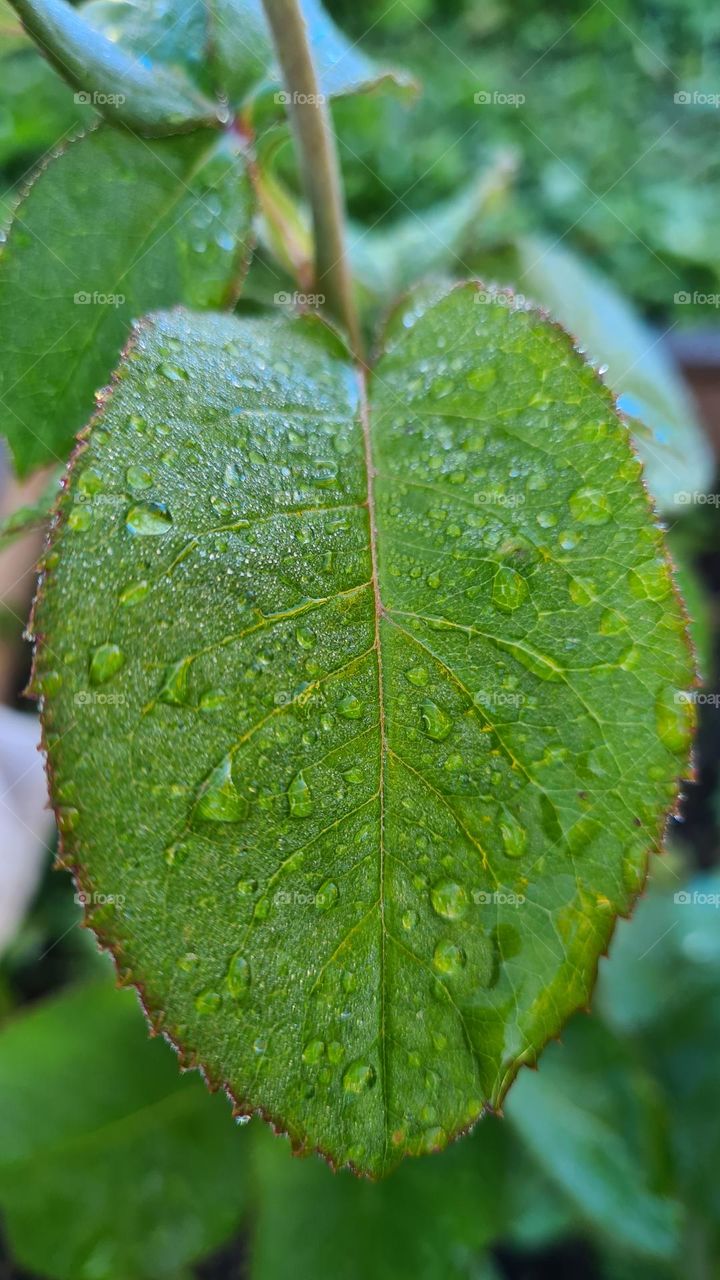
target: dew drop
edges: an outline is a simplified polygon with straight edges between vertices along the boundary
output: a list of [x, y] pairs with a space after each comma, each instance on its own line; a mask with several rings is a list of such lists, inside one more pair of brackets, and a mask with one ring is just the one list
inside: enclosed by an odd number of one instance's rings
[[305, 627], [299, 627], [295, 633], [296, 640], [302, 649], [309, 650], [315, 647], [316, 639], [312, 631]]
[[215, 1012], [219, 1009], [221, 1002], [221, 995], [217, 992], [213, 990], [204, 990], [197, 995], [195, 999], [195, 1008], [199, 1014], [204, 1015]]
[[153, 482], [152, 474], [144, 468], [136, 465], [131, 465], [126, 472], [126, 480], [130, 489], [135, 490], [142, 490], [150, 487]]
[[124, 652], [116, 645], [110, 643], [99, 646], [92, 655], [89, 668], [89, 680], [94, 685], [100, 685], [107, 682], [124, 666], [125, 660]]
[[240, 1000], [246, 997], [249, 991], [251, 983], [251, 973], [249, 961], [239, 952], [237, 952], [231, 957], [225, 980], [226, 987], [231, 997], [235, 1000]]
[[442, 741], [448, 736], [452, 728], [452, 719], [432, 701], [427, 700], [421, 704], [420, 711], [424, 729], [427, 735], [435, 741]]
[[467, 894], [463, 886], [453, 881], [445, 880], [437, 883], [431, 890], [431, 900], [434, 911], [440, 916], [446, 919], [455, 920], [462, 918], [467, 910], [468, 902]]
[[506, 565], [502, 565], [498, 568], [493, 581], [492, 600], [496, 606], [506, 611], [511, 611], [516, 609], [522, 604], [528, 593], [527, 582], [517, 571]]
[[131, 507], [126, 516], [125, 521], [127, 527], [131, 533], [141, 536], [161, 536], [167, 533], [172, 525], [172, 517], [165, 504], [156, 502], [138, 503]]
[[326, 880], [322, 885], [318, 891], [315, 900], [315, 906], [318, 911], [325, 912], [334, 907], [337, 902], [339, 895], [339, 890], [337, 884], [330, 880]]
[[466, 955], [463, 948], [449, 939], [441, 939], [435, 947], [433, 955], [433, 965], [438, 972], [448, 975], [454, 975], [461, 971], [466, 963]]
[[325, 1042], [319, 1038], [312, 1038], [304, 1047], [302, 1053], [302, 1061], [309, 1065], [315, 1065], [321, 1061], [325, 1055], [326, 1049]]
[[301, 771], [293, 779], [287, 791], [290, 815], [297, 818], [303, 818], [308, 816], [313, 812], [314, 804], [311, 791]]
[[157, 696], [159, 702], [170, 705], [179, 706], [186, 705], [188, 701], [188, 675], [193, 659], [189, 657], [175, 663], [166, 670], [163, 682]]
[[606, 523], [610, 516], [610, 506], [607, 496], [600, 491], [589, 487], [584, 487], [577, 490], [569, 499], [569, 503], [572, 514], [580, 523], [595, 525]]
[[363, 1061], [356, 1060], [348, 1066], [343, 1076], [343, 1086], [346, 1092], [358, 1095], [363, 1093], [373, 1086], [376, 1080], [376, 1072], [372, 1065]]
[[518, 858], [523, 856], [526, 851], [527, 843], [527, 832], [508, 811], [506, 811], [500, 823], [500, 828], [505, 854], [511, 858]]
[[137, 605], [145, 599], [149, 592], [149, 584], [145, 579], [128, 585], [120, 593], [118, 598], [121, 606], [131, 607]]
[[413, 685], [417, 687], [423, 687], [427, 685], [429, 677], [426, 668], [421, 666], [417, 666], [405, 671], [406, 679]]
[[362, 716], [364, 709], [364, 703], [353, 694], [348, 694], [340, 700], [337, 707], [338, 713], [345, 718], [351, 720], [357, 720]]
[[237, 791], [232, 776], [231, 756], [226, 756], [224, 760], [216, 767], [201, 788], [192, 816], [205, 821], [225, 823], [241, 822], [247, 817], [249, 810], [248, 801]]

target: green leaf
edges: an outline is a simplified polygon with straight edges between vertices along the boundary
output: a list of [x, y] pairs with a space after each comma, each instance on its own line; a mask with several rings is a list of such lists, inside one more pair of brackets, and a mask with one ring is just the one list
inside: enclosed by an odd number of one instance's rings
[[[31, 157], [52, 147], [68, 132], [78, 128], [82, 115], [88, 121], [88, 111], [73, 103], [73, 95], [47, 64], [23, 30], [11, 9], [4, 4], [0, 6], [0, 164], [4, 168], [15, 159]], [[4, 188], [1, 199], [3, 204], [10, 193]], [[0, 208], [0, 225], [5, 221]]]
[[61, 76], [77, 91], [76, 100], [97, 110], [115, 124], [122, 124], [147, 136], [160, 136], [188, 131], [217, 122], [217, 106], [202, 97], [180, 74], [132, 56], [92, 27], [66, 0], [10, 0], [30, 35]]
[[0, 550], [32, 530], [41, 528], [48, 523], [52, 509], [56, 501], [61, 473], [56, 471], [51, 476], [42, 492], [34, 502], [18, 507], [0, 520]]
[[479, 286], [469, 283], [403, 320], [371, 375], [367, 416], [344, 347], [317, 319], [241, 319], [176, 313], [142, 326], [67, 488], [37, 615], [39, 684], [66, 857], [85, 886], [125, 900], [97, 929], [143, 986], [148, 1006], [214, 1080], [226, 1082], [242, 1113], [261, 1109], [302, 1145], [379, 1176], [408, 1154], [440, 1147], [502, 1099], [514, 1076], [588, 994], [616, 914], [630, 908], [687, 759], [689, 705], [673, 695], [693, 678], [681, 615], [627, 436], [608, 394], [562, 332], [533, 312], [477, 304]]
[[[204, 90], [226, 95], [234, 107], [259, 91], [272, 99], [283, 87], [262, 0], [201, 0], [190, 6], [179, 0], [159, 4], [156, 0], [122, 0], [121, 4], [93, 0], [86, 10], [90, 22], [140, 58], [151, 48], [155, 59], [172, 67], [182, 66]], [[342, 34], [317, 0], [301, 0], [321, 89], [326, 95], [335, 97], [387, 86], [408, 94], [416, 89], [413, 80], [402, 73], [379, 67]]]
[[506, 1115], [539, 1164], [573, 1201], [586, 1219], [616, 1246], [655, 1258], [671, 1258], [679, 1248], [680, 1205], [669, 1195], [659, 1140], [664, 1116], [652, 1081], [621, 1044], [598, 1022], [585, 1019], [572, 1022], [564, 1034], [565, 1044], [548, 1048], [537, 1073], [524, 1073], [507, 1101]]
[[45, 462], [65, 459], [75, 434], [91, 414], [94, 392], [106, 382], [129, 332], [130, 321], [149, 310], [182, 301], [198, 307], [223, 306], [233, 302], [248, 259], [252, 199], [242, 150], [232, 135], [201, 132], [186, 137], [149, 142], [104, 128], [74, 143], [41, 173], [17, 211], [0, 263], [0, 391], [5, 431], [21, 474]]
[[255, 1186], [258, 1208], [253, 1239], [251, 1280], [285, 1280], [290, 1264], [297, 1275], [363, 1280], [371, 1274], [376, 1280], [467, 1280], [468, 1275], [481, 1276], [479, 1253], [503, 1234], [509, 1225], [506, 1193], [513, 1173], [511, 1159], [522, 1155], [507, 1128], [494, 1118], [487, 1118], [471, 1141], [454, 1145], [434, 1161], [409, 1162], [388, 1182], [376, 1184], [331, 1172], [319, 1159], [290, 1160], [286, 1145], [265, 1132], [256, 1132]]
[[4, 1101], [0, 1121], [0, 1204], [11, 1249], [20, 1264], [54, 1280], [160, 1280], [174, 1280], [181, 1267], [219, 1246], [238, 1227], [246, 1197], [246, 1144], [228, 1121], [227, 1102], [209, 1096], [197, 1076], [179, 1076], [172, 1053], [159, 1041], [148, 1041], [134, 995], [104, 985], [76, 990], [8, 1023], [0, 1033], [0, 1087]]

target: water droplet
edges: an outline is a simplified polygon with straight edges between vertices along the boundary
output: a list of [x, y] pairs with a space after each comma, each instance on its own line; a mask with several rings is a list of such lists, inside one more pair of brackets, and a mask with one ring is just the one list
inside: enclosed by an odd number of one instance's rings
[[158, 372], [169, 381], [176, 382], [187, 380], [187, 372], [178, 365], [170, 362], [162, 362], [158, 368]]
[[104, 483], [100, 474], [95, 470], [89, 467], [80, 477], [78, 481], [78, 491], [85, 496], [92, 496], [103, 491]]
[[343, 773], [343, 778], [349, 783], [355, 785], [362, 783], [363, 779], [363, 771], [358, 767], [352, 767]]
[[186, 952], [177, 959], [177, 967], [181, 969], [184, 972], [191, 972], [197, 964], [198, 960], [198, 955], [193, 952]]
[[462, 918], [467, 910], [468, 902], [467, 894], [463, 886], [450, 880], [443, 880], [434, 885], [431, 891], [431, 900], [433, 908], [438, 915], [449, 920], [456, 920]]
[[412, 910], [406, 910], [401, 917], [401, 922], [403, 927], [406, 931], [410, 931], [417, 925], [417, 913]]
[[127, 528], [134, 534], [142, 536], [161, 536], [167, 533], [172, 525], [172, 517], [165, 504], [157, 502], [137, 503], [129, 509], [125, 521]]
[[307, 627], [298, 627], [295, 633], [296, 639], [301, 647], [306, 650], [311, 650], [316, 645], [316, 638], [312, 632]]
[[608, 499], [606, 495], [600, 491], [589, 487], [581, 487], [568, 500], [573, 517], [581, 523], [596, 525], [606, 523], [611, 513]]
[[661, 694], [655, 704], [655, 713], [657, 730], [660, 738], [669, 751], [680, 752], [687, 749], [695, 720], [695, 713], [692, 699], [683, 693], [677, 693], [670, 689]]
[[213, 990], [204, 990], [197, 995], [195, 999], [195, 1007], [198, 1013], [202, 1015], [213, 1013], [217, 1011], [221, 1004], [221, 995], [217, 992]]
[[244, 897], [248, 897], [253, 895], [257, 889], [258, 885], [257, 881], [253, 879], [240, 879], [236, 886], [236, 890], [239, 895]]
[[528, 593], [527, 582], [517, 571], [506, 565], [500, 565], [496, 573], [493, 582], [492, 598], [495, 605], [503, 610], [510, 611], [514, 610], [522, 604]]
[[58, 692], [62, 685], [62, 675], [57, 671], [51, 670], [42, 674], [36, 681], [37, 692], [44, 696], [51, 696]]
[[287, 791], [290, 815], [297, 818], [307, 817], [312, 813], [314, 806], [312, 793], [301, 771], [294, 777]]
[[90, 528], [92, 520], [90, 507], [81, 505], [75, 505], [70, 512], [68, 518], [68, 527], [74, 531], [86, 531]]
[[639, 599], [647, 598], [654, 601], [660, 601], [670, 593], [671, 587], [669, 574], [664, 563], [660, 561], [651, 561], [629, 572], [628, 577], [628, 584], [633, 595]]
[[423, 687], [427, 685], [429, 679], [427, 670], [421, 666], [417, 666], [408, 670], [405, 674], [408, 681], [416, 687]]
[[374, 1085], [376, 1080], [376, 1072], [372, 1065], [362, 1061], [356, 1060], [348, 1066], [343, 1076], [343, 1087], [348, 1093], [361, 1094]]
[[127, 585], [120, 593], [118, 598], [121, 605], [131, 607], [139, 603], [146, 598], [149, 592], [149, 585], [146, 579]]
[[231, 756], [226, 756], [224, 760], [217, 766], [202, 787], [193, 812], [194, 817], [206, 821], [226, 823], [242, 822], [247, 816], [249, 811], [248, 801], [237, 791], [232, 776]]
[[339, 895], [339, 890], [337, 884], [330, 880], [326, 880], [319, 889], [315, 899], [315, 905], [317, 910], [325, 912], [334, 907], [337, 902]]
[[175, 663], [166, 670], [163, 682], [157, 696], [159, 702], [166, 704], [178, 706], [186, 705], [188, 701], [188, 675], [193, 658], [189, 657]]
[[222, 709], [227, 700], [227, 694], [221, 689], [209, 689], [204, 691], [200, 699], [199, 705], [201, 710], [205, 712], [213, 712]]
[[346, 719], [354, 720], [358, 719], [362, 716], [364, 709], [364, 703], [353, 694], [348, 694], [340, 700], [337, 707], [338, 713]]
[[107, 682], [124, 666], [125, 660], [124, 652], [116, 645], [109, 643], [98, 647], [93, 654], [90, 662], [89, 671], [90, 682], [96, 686]]
[[527, 845], [527, 832], [507, 809], [500, 823], [500, 828], [505, 854], [511, 858], [518, 858], [524, 855]]
[[236, 952], [230, 960], [226, 976], [225, 983], [229, 993], [234, 1000], [239, 1000], [245, 998], [249, 991], [251, 983], [251, 972], [249, 962], [240, 952]]
[[148, 488], [152, 485], [153, 481], [152, 474], [144, 468], [136, 465], [131, 465], [126, 472], [126, 481], [131, 490], [140, 490]]
[[312, 1038], [304, 1047], [302, 1053], [302, 1061], [309, 1065], [315, 1065], [321, 1061], [325, 1055], [326, 1048], [325, 1043], [321, 1038]]
[[448, 736], [452, 728], [452, 719], [432, 701], [427, 700], [421, 704], [420, 711], [424, 730], [429, 737], [436, 741], [442, 741]]
[[435, 947], [433, 955], [433, 965], [438, 972], [449, 975], [454, 975], [461, 971], [466, 963], [466, 955], [463, 948], [449, 939], [441, 939]]
[[439, 588], [441, 584], [441, 575], [436, 571], [428, 575], [426, 579], [427, 586], [433, 589]]

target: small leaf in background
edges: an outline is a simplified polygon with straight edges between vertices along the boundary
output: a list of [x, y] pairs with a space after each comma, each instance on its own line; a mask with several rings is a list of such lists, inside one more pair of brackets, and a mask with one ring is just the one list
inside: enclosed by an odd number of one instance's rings
[[[235, 108], [258, 93], [271, 99], [284, 92], [262, 0], [197, 0], [192, 6], [176, 0], [164, 5], [149, 5], [142, 0], [127, 0], [122, 5], [101, 0], [93, 0], [84, 11], [93, 25], [141, 59], [151, 50], [153, 59], [172, 68], [183, 67], [205, 91], [225, 95]], [[302, 0], [301, 6], [307, 24], [321, 90], [332, 98], [385, 86], [406, 95], [417, 89], [410, 77], [400, 72], [379, 67], [338, 29], [318, 0]]]
[[94, 392], [106, 383], [129, 332], [131, 320], [153, 309], [182, 301], [200, 307], [232, 305], [249, 257], [251, 198], [242, 146], [233, 135], [202, 131], [189, 136], [148, 142], [104, 127], [75, 142], [42, 171], [19, 208], [0, 261], [0, 394], [5, 432], [21, 475], [44, 463], [65, 459], [75, 435], [92, 413]]
[[517, 1071], [588, 995], [616, 915], [632, 904], [687, 759], [690, 707], [675, 694], [693, 680], [682, 619], [624, 426], [614, 415], [611, 398], [559, 329], [532, 312], [494, 304], [487, 292], [467, 284], [423, 310], [408, 303], [369, 381], [367, 411], [343, 346], [317, 318], [244, 320], [179, 312], [142, 325], [68, 487], [37, 614], [39, 682], [66, 858], [87, 888], [123, 899], [91, 921], [143, 986], [148, 1005], [216, 1081], [227, 1081], [242, 1113], [261, 1108], [302, 1145], [380, 1176], [409, 1154], [439, 1149], [503, 1096]]
[[230, 1122], [227, 1099], [209, 1096], [197, 1075], [180, 1076], [172, 1051], [160, 1040], [150, 1041], [134, 993], [120, 992], [105, 984], [81, 988], [29, 1010], [0, 1028], [0, 1208], [13, 1254], [23, 1266], [54, 1280], [174, 1280], [182, 1267], [214, 1249], [239, 1227], [247, 1196], [247, 1143]]
[[189, 81], [161, 66], [155, 66], [147, 55], [143, 61], [132, 56], [87, 23], [80, 12], [64, 0], [11, 0], [25, 27], [59, 74], [78, 92], [75, 100], [97, 110], [115, 124], [124, 125], [147, 136], [160, 136], [193, 130], [217, 122], [217, 106], [200, 96]]
[[615, 1247], [662, 1259], [672, 1258], [680, 1244], [681, 1208], [668, 1189], [668, 1158], [663, 1159], [661, 1100], [652, 1079], [613, 1035], [596, 1020], [577, 1018], [563, 1031], [563, 1044], [549, 1047], [537, 1072], [522, 1072], [505, 1106], [506, 1116], [536, 1161], [577, 1208], [581, 1215]]

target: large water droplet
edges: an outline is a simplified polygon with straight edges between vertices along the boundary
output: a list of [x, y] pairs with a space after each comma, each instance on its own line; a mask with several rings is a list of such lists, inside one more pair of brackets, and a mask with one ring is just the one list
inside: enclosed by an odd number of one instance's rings
[[528, 594], [528, 588], [526, 580], [517, 571], [506, 565], [500, 565], [493, 580], [492, 601], [498, 607], [507, 611], [512, 611], [520, 606]]
[[431, 890], [431, 900], [433, 908], [438, 915], [449, 920], [456, 920], [462, 918], [467, 910], [468, 900], [466, 891], [462, 885], [449, 880], [445, 880], [437, 883]]
[[424, 730], [430, 738], [436, 741], [442, 741], [448, 736], [452, 728], [452, 720], [443, 710], [430, 700], [427, 700], [421, 704], [420, 711]]
[[233, 999], [240, 1000], [247, 996], [251, 983], [251, 971], [249, 961], [238, 951], [230, 959], [225, 981], [229, 993]]
[[138, 503], [131, 507], [126, 516], [125, 521], [127, 528], [134, 534], [142, 536], [161, 536], [167, 533], [172, 525], [172, 516], [164, 503], [154, 502]]
[[157, 696], [159, 701], [166, 704], [178, 706], [188, 704], [188, 675], [193, 659], [189, 657], [175, 663], [166, 670], [162, 685]]
[[89, 671], [90, 682], [95, 685], [101, 685], [110, 680], [125, 664], [125, 656], [121, 649], [115, 644], [108, 643], [98, 647], [93, 654], [90, 662]]
[[569, 499], [570, 509], [575, 519], [582, 523], [596, 525], [606, 523], [611, 514], [609, 501], [605, 494], [590, 487], [581, 487]]
[[525, 853], [527, 845], [527, 832], [510, 812], [506, 811], [500, 823], [500, 829], [506, 856], [513, 858], [519, 858]]
[[120, 593], [118, 599], [121, 606], [131, 607], [136, 605], [146, 598], [149, 592], [149, 584], [145, 579], [128, 585]]
[[193, 816], [206, 821], [226, 823], [242, 822], [247, 816], [249, 811], [248, 800], [237, 791], [232, 776], [231, 758], [227, 756], [215, 769], [203, 786], [196, 803]]
[[330, 880], [326, 880], [318, 891], [315, 900], [316, 909], [323, 912], [327, 911], [334, 907], [339, 897], [339, 890], [337, 884]]
[[354, 720], [358, 719], [362, 716], [364, 708], [364, 703], [353, 694], [348, 694], [339, 701], [337, 709], [339, 714], [347, 719]]
[[461, 971], [466, 963], [466, 955], [463, 948], [449, 939], [441, 939], [435, 947], [433, 955], [433, 965], [438, 972], [448, 975], [454, 975]]
[[287, 791], [290, 815], [297, 818], [307, 817], [312, 813], [314, 805], [311, 791], [301, 771], [294, 777]]
[[213, 990], [204, 990], [197, 995], [195, 999], [195, 1008], [199, 1014], [204, 1015], [212, 1013], [217, 1011], [221, 1004], [221, 995], [217, 992]]
[[376, 1078], [376, 1072], [372, 1065], [363, 1061], [357, 1060], [349, 1065], [343, 1076], [343, 1086], [346, 1091], [353, 1094], [361, 1094], [374, 1085]]

